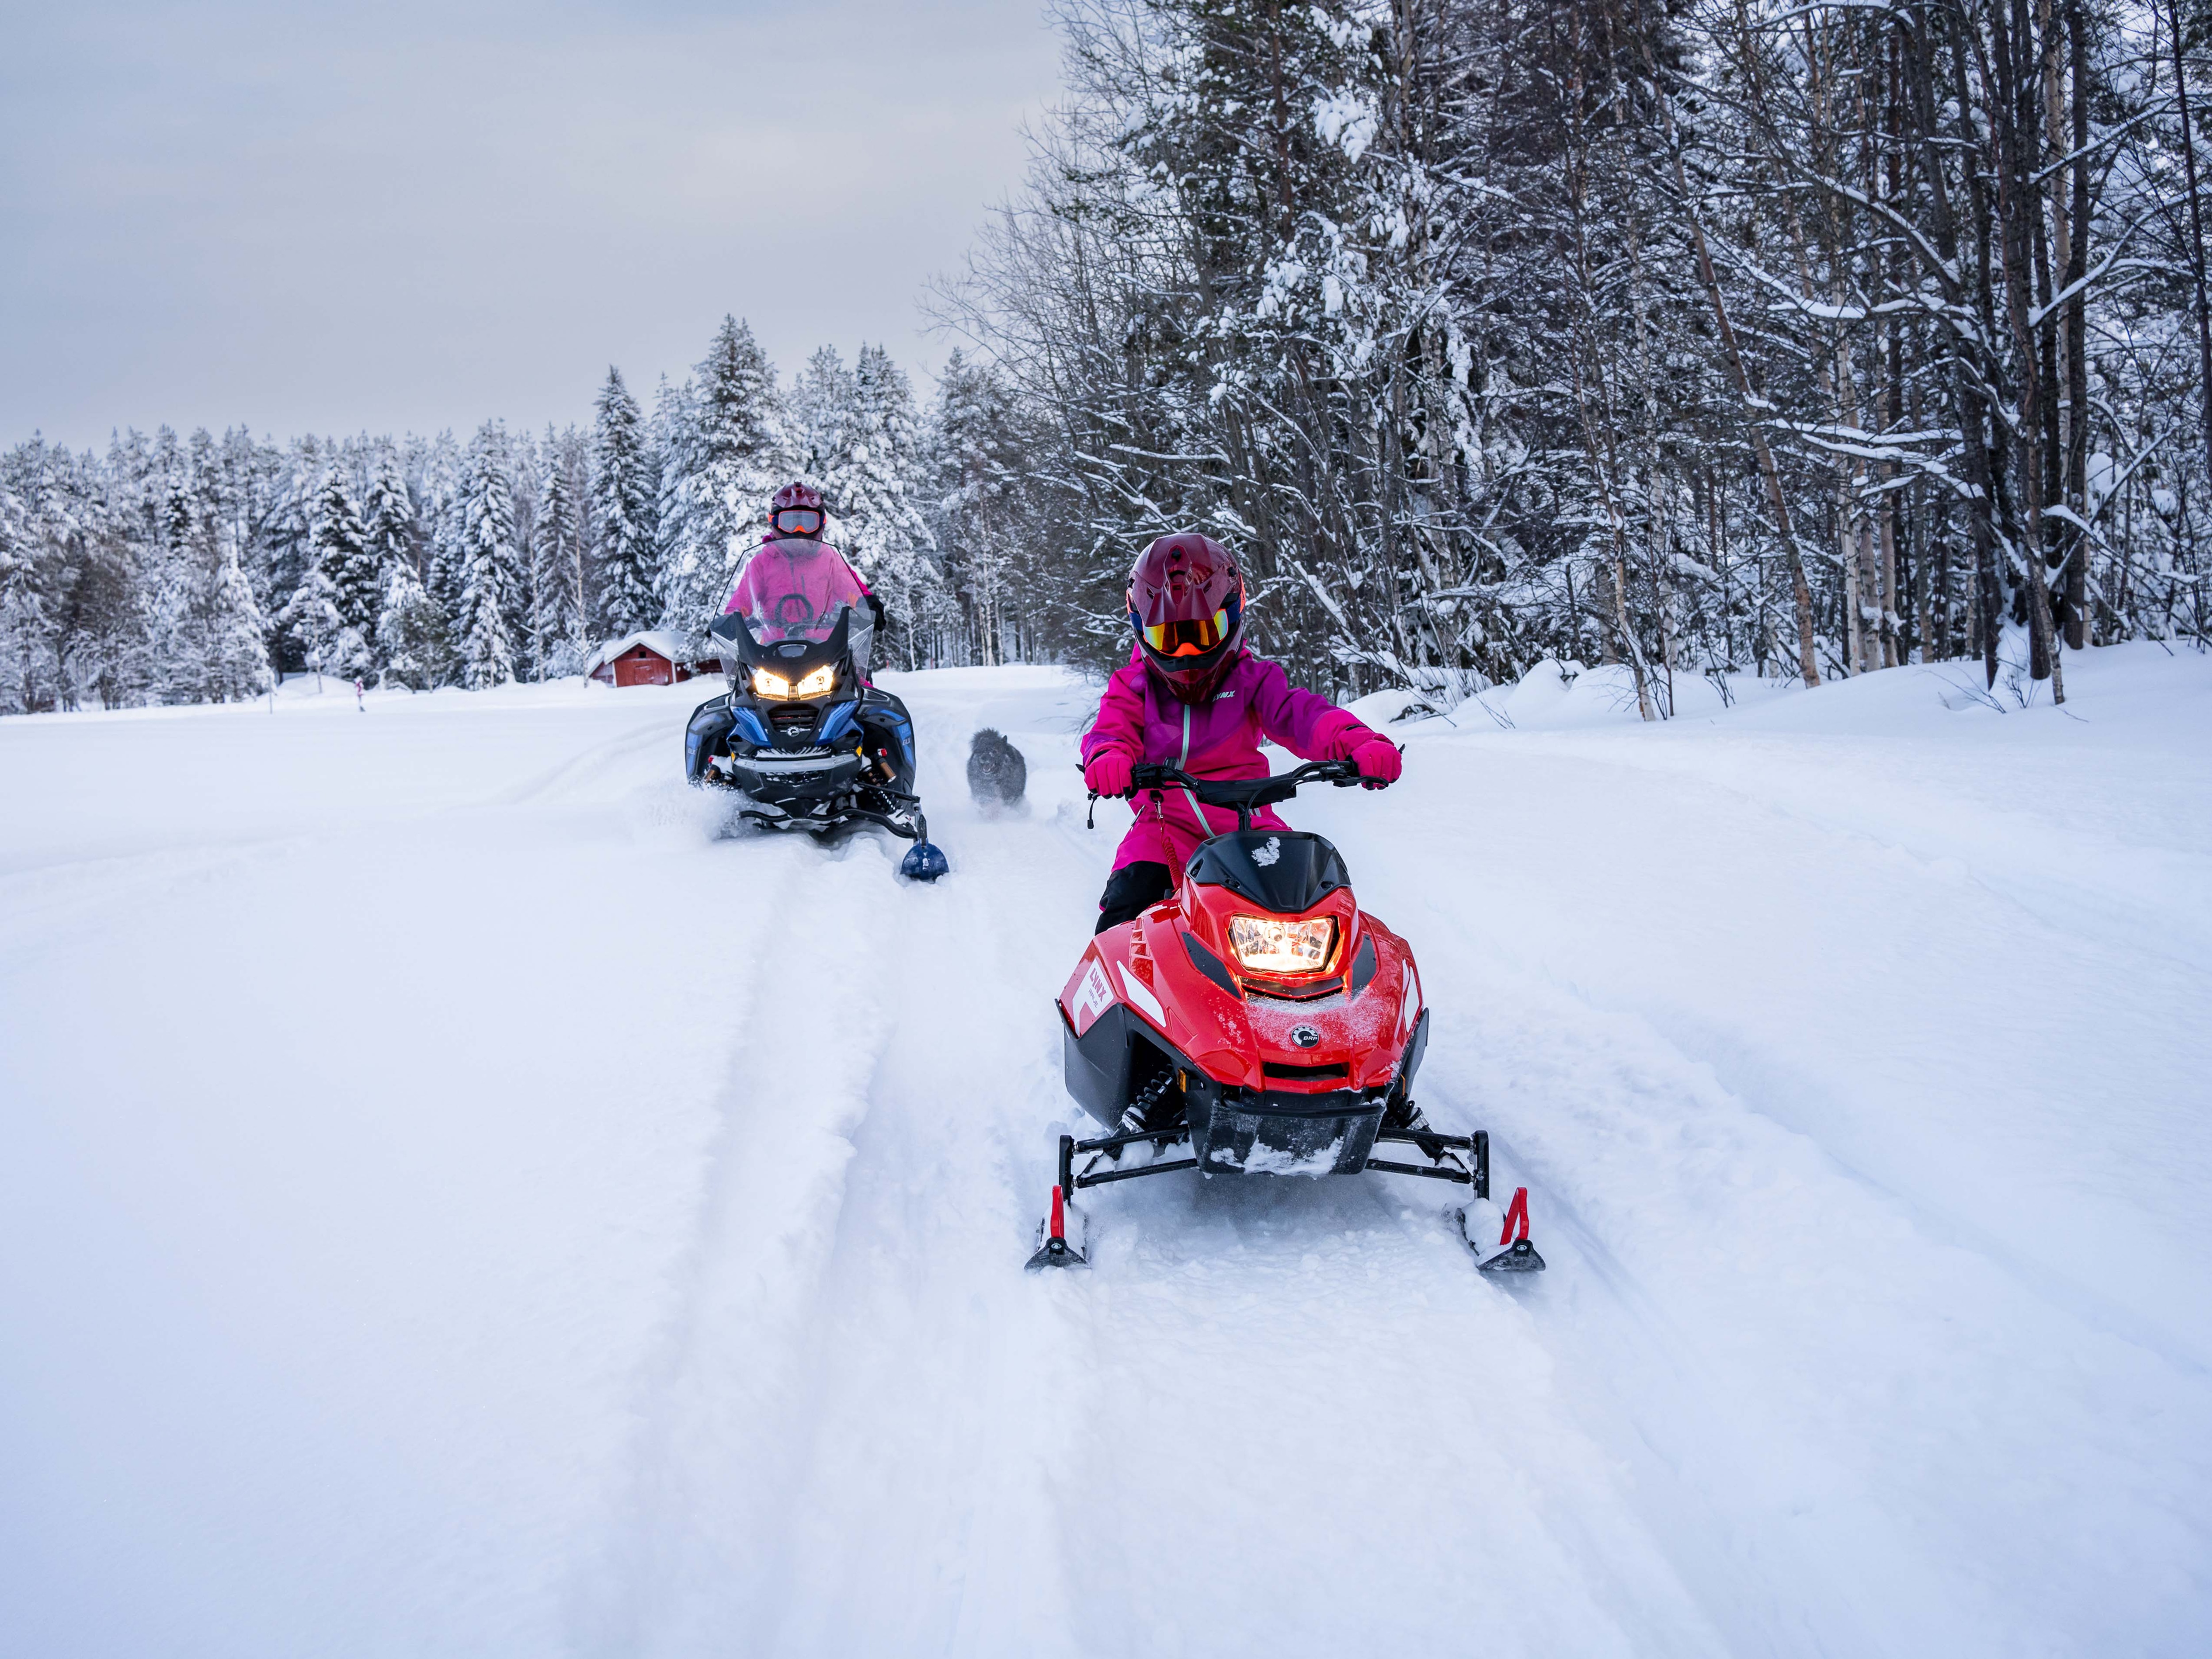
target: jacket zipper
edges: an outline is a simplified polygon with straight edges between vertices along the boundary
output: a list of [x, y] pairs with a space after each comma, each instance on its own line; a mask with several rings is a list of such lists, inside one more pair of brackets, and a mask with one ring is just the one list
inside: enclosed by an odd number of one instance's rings
[[[1181, 755], [1178, 761], [1178, 769], [1187, 772], [1191, 733], [1191, 706], [1186, 704], [1182, 710], [1182, 739]], [[1200, 804], [1193, 791], [1186, 785], [1182, 791], [1191, 805], [1198, 833], [1202, 839], [1211, 835], [1210, 823], [1205, 818]]]

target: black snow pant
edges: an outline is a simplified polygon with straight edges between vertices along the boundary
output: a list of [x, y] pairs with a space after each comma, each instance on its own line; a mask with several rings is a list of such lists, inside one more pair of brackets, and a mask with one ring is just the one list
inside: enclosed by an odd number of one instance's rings
[[1093, 935], [1134, 919], [1143, 910], [1168, 898], [1173, 891], [1169, 866], [1157, 861], [1136, 861], [1113, 872], [1104, 889], [1100, 901], [1101, 913]]

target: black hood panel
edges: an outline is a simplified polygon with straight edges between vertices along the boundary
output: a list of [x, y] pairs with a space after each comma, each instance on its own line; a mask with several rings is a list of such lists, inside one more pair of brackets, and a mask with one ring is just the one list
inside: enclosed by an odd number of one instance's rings
[[1309, 833], [1256, 829], [1219, 835], [1204, 844], [1188, 864], [1188, 878], [1201, 884], [1222, 886], [1274, 913], [1295, 915], [1310, 909], [1329, 893], [1350, 885], [1348, 872], [1338, 851], [1325, 838]]

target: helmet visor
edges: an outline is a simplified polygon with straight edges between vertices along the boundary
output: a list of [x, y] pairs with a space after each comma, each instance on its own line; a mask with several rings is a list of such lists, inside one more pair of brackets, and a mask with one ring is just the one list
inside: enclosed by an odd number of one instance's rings
[[1219, 646], [1234, 629], [1237, 607], [1231, 606], [1218, 610], [1210, 617], [1171, 621], [1149, 625], [1138, 623], [1146, 643], [1156, 656], [1164, 659], [1203, 656]]
[[820, 510], [811, 508], [787, 508], [776, 510], [772, 516], [772, 525], [780, 534], [808, 537], [817, 536], [823, 528], [823, 515]]

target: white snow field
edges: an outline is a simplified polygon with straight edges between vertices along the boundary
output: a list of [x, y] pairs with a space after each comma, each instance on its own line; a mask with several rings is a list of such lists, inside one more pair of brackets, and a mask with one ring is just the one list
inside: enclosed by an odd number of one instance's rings
[[[0, 1650], [12, 1656], [1306, 1655], [2203, 1655], [2212, 1640], [2212, 663], [2137, 645], [2069, 659], [2069, 704], [1999, 712], [1963, 694], [1972, 670], [1901, 670], [1642, 728], [1607, 674], [1537, 675], [1446, 720], [1404, 724], [1407, 777], [1388, 794], [1321, 790], [1285, 810], [1339, 840], [1364, 904], [1413, 941], [1437, 1021], [1419, 1095], [1440, 1127], [1495, 1131], [1500, 1187], [1528, 1184], [1546, 1275], [1492, 1284], [1449, 1232], [1442, 1185], [1401, 1179], [1143, 1181], [1092, 1193], [1094, 1269], [1024, 1274], [1067, 1102], [1051, 1002], [1080, 950], [1126, 808], [1087, 833], [1073, 746], [1096, 692], [1040, 668], [896, 676], [924, 734], [923, 789], [954, 873], [934, 889], [901, 884], [885, 838], [831, 849], [727, 832], [728, 806], [680, 785], [680, 723], [702, 687], [317, 697], [297, 681], [271, 705], [0, 721]], [[986, 821], [960, 781], [971, 731], [1002, 727], [1030, 760], [1027, 809]]]

